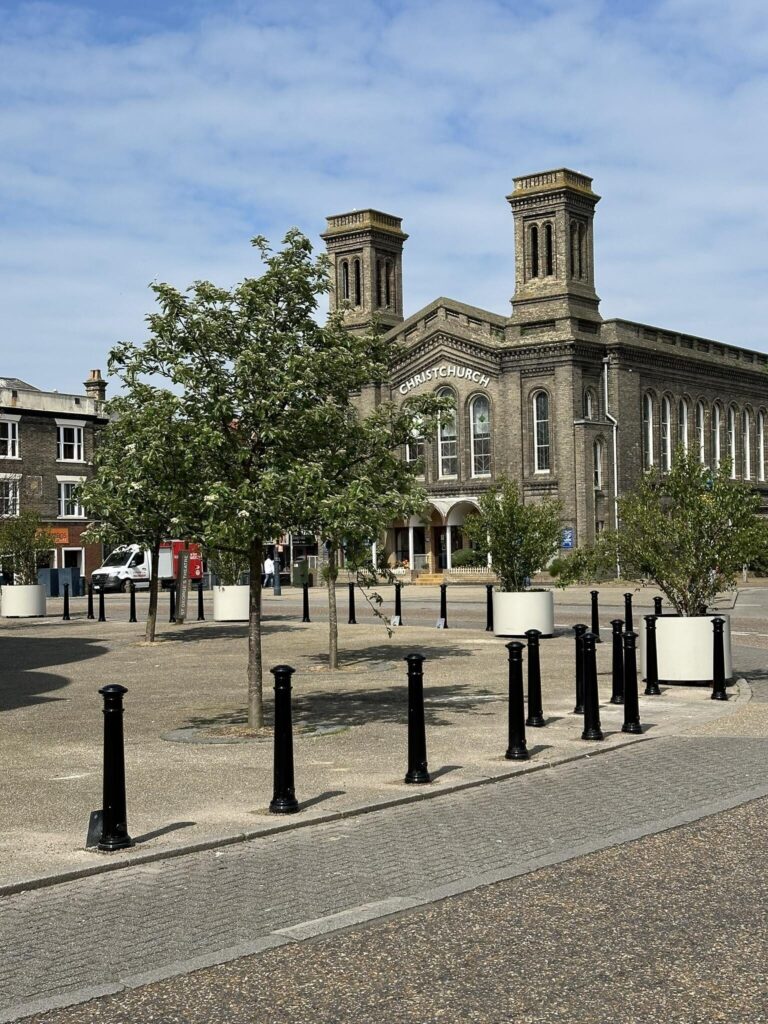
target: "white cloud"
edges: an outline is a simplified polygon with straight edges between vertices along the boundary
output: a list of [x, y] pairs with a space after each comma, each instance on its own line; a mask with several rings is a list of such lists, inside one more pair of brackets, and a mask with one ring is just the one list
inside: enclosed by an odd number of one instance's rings
[[765, 186], [768, 12], [754, 0], [736, 0], [726, 8], [707, 0], [673, 0], [635, 5], [554, 1], [532, 8], [498, 0], [318, 5], [296, 0], [290, 3], [197, 3], [161, 18], [132, 5], [133, 17], [115, 22], [99, 6], [19, 5], [0, 40], [2, 249], [0, 253], [0, 302], [5, 350], [2, 371], [49, 387], [78, 388], [87, 368], [105, 364], [106, 350], [118, 339], [141, 337], [153, 277], [183, 285], [200, 276], [229, 283], [257, 268], [248, 240], [256, 232], [277, 239], [293, 223], [317, 239], [327, 214], [367, 205], [390, 210], [404, 218], [406, 313], [443, 293], [505, 314], [513, 287], [512, 219], [504, 198], [515, 175], [566, 164], [593, 176], [602, 200], [597, 213], [597, 282], [605, 316], [626, 316], [765, 350], [768, 205]]

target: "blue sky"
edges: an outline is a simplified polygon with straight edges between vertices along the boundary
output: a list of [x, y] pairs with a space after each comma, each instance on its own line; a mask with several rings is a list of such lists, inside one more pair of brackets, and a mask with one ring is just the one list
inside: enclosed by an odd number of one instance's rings
[[596, 280], [603, 316], [629, 318], [768, 351], [768, 7], [763, 0], [661, 0], [654, 2], [471, 0], [327, 2], [134, 1], [0, 2], [0, 325], [3, 341], [0, 375], [18, 376], [42, 387], [78, 392], [89, 368], [105, 367], [107, 350], [119, 340], [141, 340], [155, 278], [183, 286], [200, 277], [228, 285], [259, 270], [248, 240], [257, 233], [276, 240], [296, 224], [319, 246], [326, 215], [369, 205], [399, 215], [408, 234], [404, 260], [405, 315], [444, 294], [506, 315], [513, 288], [512, 216], [504, 199], [516, 175], [567, 165], [592, 176], [597, 193]]

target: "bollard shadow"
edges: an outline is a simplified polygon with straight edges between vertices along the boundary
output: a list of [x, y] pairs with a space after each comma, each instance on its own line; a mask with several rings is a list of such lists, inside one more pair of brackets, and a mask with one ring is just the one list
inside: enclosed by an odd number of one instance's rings
[[170, 824], [137, 837], [133, 837], [133, 841], [135, 845], [143, 844], [159, 837], [180, 829], [191, 827], [198, 823], [191, 821], [183, 821]]
[[445, 765], [429, 773], [433, 781], [446, 775], [456, 771], [461, 770], [463, 766], [459, 765]]
[[44, 672], [39, 670], [49, 667], [60, 669], [65, 665], [98, 657], [108, 653], [108, 648], [95, 638], [59, 638], [28, 636], [2, 636], [2, 673], [0, 677], [0, 712], [67, 698], [48, 695], [69, 685], [71, 681], [69, 677], [57, 672]]
[[335, 797], [346, 795], [346, 791], [340, 790], [335, 790], [333, 791], [326, 791], [308, 800], [304, 800], [300, 802], [300, 809], [305, 810], [322, 802], [324, 802]]

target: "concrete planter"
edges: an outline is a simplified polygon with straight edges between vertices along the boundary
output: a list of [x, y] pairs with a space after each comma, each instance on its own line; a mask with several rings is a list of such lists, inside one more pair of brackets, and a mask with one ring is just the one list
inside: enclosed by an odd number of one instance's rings
[[237, 586], [213, 586], [213, 621], [249, 621], [249, 586], [235, 585]]
[[512, 593], [493, 591], [494, 634], [498, 636], [523, 636], [527, 630], [536, 629], [540, 631], [543, 637], [552, 637], [554, 630], [554, 595], [552, 591], [528, 591]]
[[[656, 619], [656, 637], [658, 676], [660, 682], [693, 682], [711, 684], [713, 679], [713, 636], [712, 619], [717, 616], [723, 619], [725, 679], [731, 679], [733, 674], [731, 652], [730, 620], [727, 614], [715, 613], [711, 615], [688, 617], [664, 615]], [[640, 630], [640, 647], [642, 675], [646, 676], [646, 637], [645, 622]]]
[[41, 617], [46, 615], [46, 592], [44, 584], [36, 584], [32, 585], [26, 585], [6, 586], [2, 588], [2, 617]]

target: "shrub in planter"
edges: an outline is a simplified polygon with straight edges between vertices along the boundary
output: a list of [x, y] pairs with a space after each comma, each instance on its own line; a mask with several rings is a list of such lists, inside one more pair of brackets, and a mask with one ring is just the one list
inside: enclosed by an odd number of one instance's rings
[[2, 614], [6, 616], [32, 616], [45, 614], [45, 589], [37, 580], [38, 563], [42, 555], [49, 553], [55, 547], [55, 540], [50, 532], [42, 526], [37, 513], [27, 510], [16, 516], [0, 519], [0, 551], [2, 555], [3, 578], [13, 577], [15, 586], [3, 588]]
[[212, 573], [218, 577], [220, 585], [213, 587], [213, 621], [247, 621], [249, 617], [250, 586], [238, 584], [243, 573], [247, 571], [247, 564], [243, 556], [237, 552], [214, 550], [209, 552], [208, 561]]
[[528, 629], [537, 628], [546, 636], [552, 635], [554, 619], [552, 592], [530, 590], [530, 579], [548, 564], [560, 547], [562, 506], [560, 502], [550, 499], [528, 504], [522, 503], [516, 483], [502, 478], [497, 486], [486, 491], [480, 499], [478, 512], [467, 517], [464, 528], [466, 534], [484, 556], [491, 555], [492, 567], [499, 579], [499, 589], [494, 594], [494, 632], [499, 635], [523, 635]]

